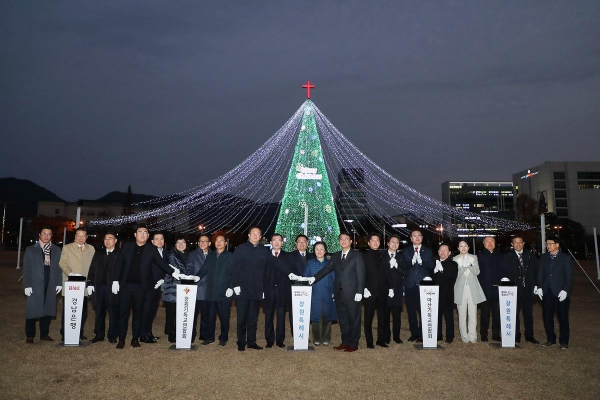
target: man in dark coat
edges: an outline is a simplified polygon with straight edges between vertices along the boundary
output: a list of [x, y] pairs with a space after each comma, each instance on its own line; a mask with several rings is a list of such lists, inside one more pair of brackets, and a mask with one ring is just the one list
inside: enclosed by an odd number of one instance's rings
[[219, 337], [219, 346], [225, 346], [228, 340], [230, 321], [231, 298], [233, 294], [232, 283], [232, 279], [233, 253], [226, 251], [226, 240], [224, 236], [220, 235], [215, 238], [215, 245], [216, 251], [207, 254], [205, 261], [197, 275], [202, 279], [206, 278], [206, 300], [208, 304], [208, 310], [206, 336], [205, 340], [202, 344], [207, 345], [215, 341], [216, 317], [218, 313], [221, 327], [221, 333]]
[[423, 236], [421, 231], [416, 230], [411, 233], [411, 239], [412, 245], [405, 248], [402, 254], [405, 262], [410, 266], [408, 274], [404, 280], [405, 294], [405, 298], [411, 335], [408, 340], [412, 342], [415, 341], [421, 341], [422, 336], [420, 318], [420, 296], [418, 283], [426, 277], [430, 277], [433, 273], [434, 267], [433, 254], [431, 249], [421, 245]]
[[[265, 276], [265, 291], [263, 303], [263, 307], [265, 314], [265, 338], [267, 343], [266, 347], [271, 349], [276, 341], [277, 347], [284, 348], [285, 332], [285, 311], [291, 307], [291, 283], [287, 275], [275, 269], [267, 269]], [[283, 240], [283, 236], [276, 233], [271, 237], [271, 254], [292, 269], [291, 254], [282, 250]], [[276, 314], [276, 330], [274, 327], [273, 320]]]
[[492, 340], [497, 341], [501, 341], [500, 315], [498, 285], [503, 277], [503, 255], [496, 249], [496, 245], [494, 237], [489, 236], [483, 239], [485, 250], [477, 254], [480, 272], [478, 279], [487, 300], [479, 304], [480, 312], [480, 333], [482, 342], [488, 342], [488, 333], [490, 322], [490, 313], [492, 317]]
[[331, 272], [335, 271], [334, 292], [342, 339], [342, 343], [333, 349], [349, 352], [357, 351], [361, 330], [361, 302], [365, 286], [365, 267], [362, 254], [351, 248], [352, 241], [348, 233], [341, 233], [338, 238], [342, 250], [334, 253], [326, 266], [313, 277], [308, 279], [310, 284], [317, 282]]
[[95, 310], [95, 321], [94, 332], [95, 336], [91, 342], [95, 343], [100, 341], [104, 341], [106, 332], [105, 325], [105, 319], [106, 313], [108, 310], [109, 320], [108, 338], [110, 343], [116, 343], [118, 335], [118, 322], [119, 318], [118, 307], [118, 296], [111, 292], [111, 286], [114, 279], [115, 266], [120, 250], [116, 246], [117, 240], [116, 235], [112, 232], [107, 232], [104, 236], [104, 249], [95, 252], [89, 269], [88, 278], [89, 284], [87, 289], [89, 294], [92, 298]]
[[[401, 321], [401, 315], [403, 299], [403, 294], [404, 278], [408, 273], [408, 265], [402, 256], [402, 252], [399, 250], [400, 240], [398, 235], [393, 235], [389, 238], [388, 245], [388, 249], [384, 253], [381, 260], [382, 265], [382, 269], [389, 269], [392, 279], [392, 286], [394, 297], [387, 297], [387, 307], [384, 317], [384, 343], [389, 344], [393, 333], [393, 341], [399, 344], [403, 343], [400, 337]], [[390, 332], [390, 312], [392, 317], [392, 329]]]
[[297, 275], [301, 276], [307, 264], [308, 260], [315, 258], [314, 254], [307, 251], [308, 243], [308, 237], [302, 234], [297, 236], [295, 242], [296, 246], [296, 250], [291, 251], [290, 254], [292, 272]]
[[[211, 341], [207, 339], [208, 327], [208, 304], [206, 298], [206, 293], [207, 289], [206, 282], [207, 277], [203, 277], [197, 284], [196, 305], [194, 315], [194, 323], [192, 333], [192, 344], [194, 341], [196, 336], [198, 319], [200, 319], [199, 336], [199, 340], [203, 341], [207, 341], [211, 343], [214, 342], [214, 337]], [[197, 275], [203, 265], [210, 250], [211, 241], [209, 237], [203, 234], [198, 238], [198, 249], [191, 252], [187, 262], [186, 271], [187, 275]]]
[[125, 339], [127, 335], [130, 310], [132, 310], [132, 334], [131, 347], [140, 347], [139, 340], [142, 328], [142, 311], [146, 292], [156, 285], [155, 277], [152, 271], [153, 262], [157, 263], [163, 270], [167, 274], [177, 277], [181, 275], [180, 271], [173, 272], [168, 263], [160, 255], [156, 247], [148, 241], [149, 232], [146, 226], [139, 226], [134, 234], [135, 241], [124, 244], [117, 260], [112, 286], [113, 295], [118, 293], [119, 311], [119, 340], [116, 349], [123, 349], [125, 345]]
[[388, 296], [394, 297], [391, 272], [388, 264], [387, 266], [382, 264], [382, 258], [383, 252], [379, 250], [380, 242], [380, 238], [378, 234], [374, 233], [370, 235], [368, 243], [370, 249], [363, 253], [363, 258], [366, 272], [365, 287], [363, 295], [364, 299], [364, 329], [367, 348], [374, 349], [373, 341], [372, 324], [374, 317], [376, 311], [377, 313], [377, 339], [376, 344], [381, 347], [389, 347], [385, 342], [384, 324]]
[[450, 258], [451, 253], [448, 244], [441, 244], [438, 250], [439, 260], [436, 261], [436, 266], [434, 269], [433, 280], [439, 287], [438, 325], [438, 341], [443, 339], [442, 332], [442, 316], [444, 317], [446, 325], [446, 343], [452, 343], [454, 336], [454, 287], [458, 272], [458, 264]]
[[268, 249], [260, 244], [262, 233], [261, 229], [255, 226], [250, 229], [248, 236], [249, 240], [236, 248], [232, 270], [232, 284], [236, 295], [237, 313], [237, 342], [239, 351], [244, 351], [246, 347], [258, 350], [263, 350], [256, 342], [256, 336], [258, 313], [260, 302], [264, 297], [265, 290], [264, 285], [264, 279], [267, 269], [275, 268], [287, 275], [291, 279], [297, 279], [301, 277], [292, 273], [289, 267], [273, 256]]
[[547, 337], [547, 342], [542, 346], [547, 347], [553, 346], [556, 342], [556, 335], [554, 329], [554, 317], [556, 313], [559, 321], [560, 332], [559, 341], [561, 349], [568, 349], [570, 332], [569, 319], [569, 310], [571, 291], [573, 276], [572, 258], [560, 249], [561, 243], [560, 239], [555, 236], [551, 236], [546, 239], [546, 245], [548, 252], [543, 254], [540, 259], [540, 267], [537, 279], [537, 294], [543, 302], [543, 311], [544, 325]]
[[[154, 286], [145, 293], [144, 303], [142, 311], [142, 329], [140, 341], [148, 344], [156, 343], [159, 338], [153, 334], [153, 323], [156, 316], [162, 295], [162, 291], [158, 282], [164, 279], [165, 273], [161, 266], [155, 262], [152, 262], [152, 269], [153, 279], [157, 284]], [[168, 261], [169, 252], [165, 247], [165, 243], [164, 234], [160, 232], [154, 232], [151, 242], [156, 248], [159, 254], [163, 260]]]
[[26, 343], [31, 344], [36, 334], [36, 320], [39, 319], [40, 331], [40, 341], [54, 341], [49, 335], [49, 329], [52, 317], [56, 316], [56, 296], [62, 289], [62, 271], [59, 265], [61, 254], [61, 249], [52, 243], [52, 228], [48, 226], [43, 226], [39, 233], [39, 241], [26, 248], [23, 267], [23, 282], [24, 292], [27, 297], [26, 310]]
[[525, 243], [522, 237], [517, 235], [513, 238], [512, 243], [513, 249], [505, 254], [503, 268], [504, 276], [509, 278], [517, 288], [516, 329], [515, 339], [517, 343], [521, 341], [520, 320], [519, 314], [523, 311], [523, 316], [525, 328], [525, 340], [534, 344], [540, 344], [534, 337], [533, 322], [533, 303], [534, 287], [537, 291], [536, 283], [538, 275], [538, 262], [535, 254], [531, 251], [524, 250]]

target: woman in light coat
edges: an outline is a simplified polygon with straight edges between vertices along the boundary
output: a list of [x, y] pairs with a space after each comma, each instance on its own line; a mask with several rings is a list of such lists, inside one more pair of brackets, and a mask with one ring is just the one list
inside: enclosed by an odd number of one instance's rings
[[487, 300], [480, 285], [477, 276], [480, 272], [477, 256], [468, 253], [469, 247], [466, 241], [460, 241], [458, 248], [461, 253], [452, 259], [458, 264], [458, 276], [454, 288], [454, 302], [458, 305], [459, 329], [462, 341], [476, 343], [477, 339], [477, 304]]

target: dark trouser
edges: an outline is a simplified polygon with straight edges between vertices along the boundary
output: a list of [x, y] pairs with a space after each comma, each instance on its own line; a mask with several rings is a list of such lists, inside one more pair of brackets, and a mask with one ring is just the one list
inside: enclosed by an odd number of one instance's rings
[[353, 300], [347, 300], [341, 296], [336, 297], [336, 308], [339, 320], [340, 330], [341, 330], [342, 344], [351, 347], [358, 347], [361, 331], [361, 326], [360, 322], [361, 318], [361, 303]]
[[[87, 313], [88, 315], [87, 308], [87, 296], [84, 296], [83, 300], [82, 311], [80, 330], [80, 336], [82, 336], [83, 335], [85, 323], [87, 319]], [[64, 295], [63, 298], [63, 312], [61, 322], [61, 327], [60, 332], [61, 336], [64, 336], [65, 316], [67, 313], [65, 307], [66, 305], [64, 299]]]
[[[194, 323], [192, 333], [192, 342], [196, 338], [198, 315], [200, 315], [199, 339], [204, 340], [209, 340], [206, 335], [209, 335], [209, 302], [205, 300], [196, 300], [196, 304], [194, 314]], [[213, 331], [213, 339], [214, 341], [214, 329]]]
[[111, 295], [111, 289], [106, 285], [102, 285], [95, 288], [95, 322], [94, 333], [96, 337], [104, 339], [105, 335], [105, 318], [106, 312], [108, 310], [109, 318], [108, 340], [114, 340], [118, 337], [118, 332], [119, 310], [117, 305], [109, 305], [109, 299]]
[[227, 342], [228, 338], [230, 323], [231, 300], [226, 300], [224, 301], [207, 301], [208, 309], [208, 323], [206, 336], [206, 340], [213, 341], [215, 340], [216, 323], [217, 314], [218, 314], [221, 327], [221, 333], [219, 336], [219, 342]]
[[454, 339], [454, 312], [453, 314], [454, 306], [454, 302], [440, 302], [438, 312], [438, 327], [437, 331], [438, 338], [442, 338], [442, 316], [445, 320], [446, 326], [446, 340]]
[[34, 338], [36, 334], [36, 321], [39, 320], [40, 330], [40, 338], [44, 337], [49, 335], [49, 329], [51, 321], [51, 316], [45, 316], [38, 319], [26, 319], [25, 329], [27, 338]]
[[119, 294], [119, 340], [124, 341], [127, 335], [130, 310], [132, 310], [132, 340], [136, 340], [139, 339], [141, 333], [142, 317], [142, 312], [145, 292], [142, 287], [141, 283], [125, 283], [120, 287]]
[[[532, 296], [518, 296], [517, 300], [516, 321], [516, 329], [515, 338], [517, 341], [521, 339], [520, 322], [520, 317], [521, 309], [523, 312], [523, 316], [525, 328], [525, 339], [534, 338], [533, 327], [533, 301]], [[523, 290], [530, 290], [528, 289], [523, 289], [519, 288], [518, 291]]]
[[176, 302], [163, 302], [165, 309], [165, 315], [166, 319], [165, 328], [165, 332], [168, 336], [171, 341], [175, 340], [176, 328]]
[[159, 306], [162, 293], [160, 289], [155, 289], [153, 288], [145, 293], [144, 303], [142, 311], [142, 325], [141, 336], [150, 338], [154, 336], [152, 329], [153, 322], [156, 316], [157, 312]]
[[[263, 306], [265, 314], [265, 337], [267, 344], [273, 344], [276, 340], [277, 344], [282, 344], [285, 340], [285, 317], [286, 307], [277, 305], [280, 302], [276, 292], [273, 300], [263, 301]], [[276, 330], [275, 332], [273, 321], [276, 313], [277, 321], [276, 326]]]
[[406, 304], [409, 323], [409, 327], [411, 332], [411, 336], [421, 337], [422, 335], [421, 327], [420, 322], [420, 298], [419, 287], [415, 285], [414, 287], [410, 288], [405, 288], [405, 298]]
[[501, 339], [500, 318], [499, 299], [492, 299], [483, 302], [479, 304], [480, 310], [480, 334], [482, 340], [488, 338], [488, 331], [490, 323], [490, 313], [492, 317], [492, 339]]
[[238, 346], [252, 345], [256, 345], [256, 336], [258, 313], [260, 301], [258, 300], [243, 300], [237, 299], [237, 342]]
[[[400, 339], [401, 320], [401, 316], [402, 306], [388, 306], [386, 309], [384, 319], [384, 340], [386, 343], [390, 341], [392, 334], [394, 339], [396, 340]], [[390, 332], [390, 312], [391, 314], [392, 325], [392, 329]]]
[[[387, 298], [382, 296], [372, 296], [369, 298], [365, 299], [364, 316], [364, 327], [365, 337], [367, 344], [373, 344], [372, 323], [376, 311], [377, 313], [377, 342], [385, 342], [386, 335], [385, 330], [385, 324], [387, 304]], [[387, 330], [389, 331], [389, 313], [388, 318]]]
[[329, 343], [331, 340], [331, 321], [327, 321], [325, 314], [324, 303], [321, 303], [320, 318], [319, 322], [312, 322], [313, 343], [318, 344]]
[[543, 309], [544, 325], [548, 341], [556, 344], [556, 335], [554, 329], [554, 315], [556, 314], [558, 317], [560, 331], [559, 342], [561, 344], [569, 344], [570, 330], [568, 315], [569, 314], [570, 296], [560, 303], [557, 296], [550, 288], [543, 294]]

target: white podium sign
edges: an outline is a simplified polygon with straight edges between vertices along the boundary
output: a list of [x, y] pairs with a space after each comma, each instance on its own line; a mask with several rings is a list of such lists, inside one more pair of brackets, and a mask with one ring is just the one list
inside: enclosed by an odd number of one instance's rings
[[498, 286], [499, 294], [500, 313], [501, 325], [502, 347], [515, 347], [515, 335], [516, 319], [519, 315], [516, 315], [517, 291], [517, 286]]
[[80, 337], [82, 313], [83, 304], [85, 292], [85, 281], [66, 281], [64, 286], [64, 300], [65, 304], [64, 309], [65, 314], [64, 321], [64, 346], [79, 346], [80, 342]]
[[421, 321], [422, 327], [423, 348], [437, 348], [438, 317], [439, 295], [439, 286], [435, 285], [429, 286], [421, 285], [420, 289]]
[[177, 284], [176, 307], [176, 349], [191, 349], [192, 332], [194, 320], [194, 314], [196, 303], [197, 286], [194, 284], [185, 284], [181, 283]]
[[310, 317], [312, 294], [312, 286], [291, 286], [292, 298], [293, 331], [294, 350], [308, 350], [308, 346], [310, 326]]

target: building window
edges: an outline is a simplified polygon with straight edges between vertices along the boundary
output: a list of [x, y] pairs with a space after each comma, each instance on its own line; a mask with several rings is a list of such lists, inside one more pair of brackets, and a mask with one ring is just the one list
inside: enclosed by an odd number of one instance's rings
[[560, 217], [568, 217], [568, 209], [564, 208], [557, 208], [556, 211], [556, 215]]
[[568, 207], [568, 203], [567, 199], [556, 199], [556, 207]]
[[598, 181], [578, 181], [578, 188], [581, 189], [600, 189], [600, 180]]
[[555, 198], [567, 198], [567, 191], [565, 190], [555, 190]]
[[555, 181], [554, 184], [555, 189], [566, 189], [566, 182], [564, 181]]
[[60, 214], [60, 210], [59, 209], [55, 209], [55, 215], [59, 215]]
[[577, 178], [580, 179], [596, 179], [600, 180], [600, 172], [577, 172]]
[[566, 175], [565, 172], [554, 172], [554, 179], [559, 179], [564, 180], [566, 179]]

